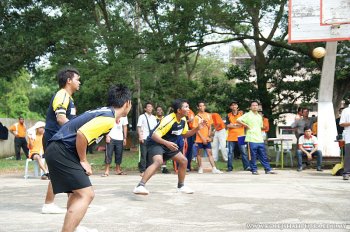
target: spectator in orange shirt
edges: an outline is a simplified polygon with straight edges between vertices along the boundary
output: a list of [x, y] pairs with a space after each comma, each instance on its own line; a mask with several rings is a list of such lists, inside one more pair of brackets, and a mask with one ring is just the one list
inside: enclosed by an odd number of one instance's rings
[[242, 162], [244, 170], [250, 171], [250, 166], [247, 154], [246, 153], [245, 145], [243, 144], [239, 144], [238, 141], [238, 137], [241, 137], [245, 135], [244, 126], [237, 122], [237, 119], [243, 115], [243, 111], [239, 111], [238, 102], [236, 101], [232, 101], [230, 105], [231, 112], [227, 115], [226, 120], [226, 125], [228, 129], [228, 135], [227, 139], [228, 145], [228, 154], [227, 171], [230, 172], [233, 170], [233, 155], [235, 147], [236, 146], [238, 146], [242, 158]]
[[228, 159], [226, 147], [226, 138], [227, 136], [225, 127], [226, 127], [224, 122], [221, 117], [218, 113], [212, 113], [212, 117], [214, 128], [214, 136], [212, 144], [212, 149], [214, 161], [218, 161], [219, 155], [219, 151], [220, 149], [223, 159], [227, 162]]
[[16, 160], [21, 160], [21, 156], [20, 151], [21, 147], [24, 152], [26, 157], [28, 158], [29, 152], [28, 145], [26, 139], [26, 126], [24, 122], [24, 119], [21, 115], [18, 119], [18, 122], [14, 124], [10, 127], [10, 132], [15, 136], [14, 141], [15, 150]]
[[193, 123], [193, 127], [198, 127], [200, 123], [203, 119], [206, 123], [206, 126], [205, 126], [196, 133], [196, 138], [195, 142], [197, 147], [197, 153], [198, 169], [198, 173], [203, 173], [202, 162], [201, 154], [200, 153], [200, 149], [205, 149], [207, 153], [209, 161], [212, 167], [212, 173], [217, 174], [221, 174], [222, 172], [218, 169], [216, 167], [215, 162], [212, 155], [211, 142], [212, 141], [211, 136], [211, 126], [213, 123], [211, 115], [209, 113], [205, 112], [206, 106], [204, 102], [205, 101], [202, 101], [198, 102], [197, 107], [199, 111], [197, 115], [195, 117]]
[[[193, 156], [193, 147], [196, 135], [195, 133], [194, 135], [186, 138], [188, 147], [185, 155], [188, 161], [187, 166], [187, 170], [188, 172], [191, 171], [191, 163]], [[190, 109], [187, 116], [186, 117], [189, 129], [192, 130], [193, 128], [193, 121], [195, 116], [194, 112]]]
[[317, 118], [315, 118], [314, 123], [312, 125], [312, 135], [317, 136], [318, 129], [318, 125]]
[[35, 160], [38, 162], [39, 166], [44, 173], [41, 178], [42, 179], [49, 179], [48, 170], [42, 161], [42, 158], [44, 158], [43, 139], [43, 138], [45, 123], [41, 121], [38, 121], [34, 126], [29, 129], [28, 130], [28, 142], [30, 151], [29, 156], [30, 159]]

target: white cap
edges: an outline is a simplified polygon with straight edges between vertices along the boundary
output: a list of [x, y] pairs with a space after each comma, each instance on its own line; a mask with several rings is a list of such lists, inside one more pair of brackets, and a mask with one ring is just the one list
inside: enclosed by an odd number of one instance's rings
[[34, 126], [33, 125], [32, 129], [37, 129], [43, 127], [45, 127], [45, 122], [41, 121], [37, 121], [39, 122], [36, 122]]

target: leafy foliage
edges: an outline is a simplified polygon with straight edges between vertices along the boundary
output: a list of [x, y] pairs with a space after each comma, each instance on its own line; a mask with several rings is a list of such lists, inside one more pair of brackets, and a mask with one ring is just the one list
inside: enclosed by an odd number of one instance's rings
[[[298, 99], [307, 102], [315, 98], [320, 75], [321, 61], [312, 59], [310, 55], [313, 47], [320, 44], [304, 44], [290, 45], [286, 43], [287, 27], [286, 0], [246, 0], [232, 1], [210, 0], [167, 0], [163, 1], [145, 0], [130, 0], [116, 1], [108, 0], [86, 1], [51, 0], [5, 0], [0, 2], [0, 74], [0, 115], [15, 117], [21, 113], [31, 117], [44, 117], [52, 94], [57, 90], [56, 71], [64, 66], [74, 66], [81, 72], [81, 90], [73, 96], [80, 112], [106, 104], [105, 96], [109, 86], [117, 82], [127, 84], [133, 91], [136, 102], [150, 101], [157, 105], [168, 106], [174, 98], [186, 98], [190, 100], [192, 110], [199, 99], [207, 100], [210, 111], [222, 113], [226, 112], [230, 101], [234, 99], [241, 101], [240, 108], [247, 109], [249, 100], [256, 99], [261, 101], [266, 115], [272, 120], [281, 113], [294, 110], [292, 106]], [[207, 54], [203, 55], [202, 48], [214, 44], [228, 43], [234, 41], [240, 42], [250, 59], [246, 65], [228, 67], [214, 56]], [[336, 92], [341, 93], [335, 98], [337, 102], [350, 90], [348, 56], [349, 42], [340, 43], [337, 73]], [[300, 76], [300, 81], [291, 81], [291, 77]], [[242, 47], [236, 48], [235, 52], [242, 53]]]

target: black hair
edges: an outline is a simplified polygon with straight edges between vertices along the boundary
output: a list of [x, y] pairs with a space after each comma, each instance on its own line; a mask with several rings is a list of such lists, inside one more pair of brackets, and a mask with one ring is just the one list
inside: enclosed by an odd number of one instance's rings
[[74, 76], [74, 74], [78, 74], [76, 75], [80, 76], [80, 74], [78, 70], [74, 68], [70, 67], [67, 67], [62, 69], [57, 73], [58, 85], [59, 83], [59, 88], [64, 88], [68, 80], [68, 79], [72, 79]]
[[114, 85], [109, 89], [108, 96], [107, 105], [110, 106], [118, 108], [120, 108], [127, 102], [131, 100], [132, 95], [130, 90], [125, 86], [121, 84], [116, 84], [118, 85]]
[[311, 127], [309, 126], [305, 126], [304, 129], [304, 131], [309, 130], [311, 130]]
[[235, 100], [231, 101], [231, 102], [229, 106], [231, 106], [233, 104], [237, 104], [238, 106], [238, 102]]
[[197, 102], [197, 107], [199, 107], [199, 104], [202, 103], [206, 104], [207, 103], [203, 100], [201, 100]]
[[184, 103], [188, 103], [188, 101], [184, 99], [178, 99], [174, 100], [172, 104], [172, 108], [174, 113], [177, 113], [178, 109], [182, 109], [180, 108], [182, 107]]
[[253, 103], [257, 103], [259, 106], [260, 104], [258, 100], [252, 100], [250, 103], [251, 106]]
[[146, 102], [144, 105], [144, 109], [148, 107], [146, 106], [149, 105], [149, 104], [153, 106], [154, 105], [150, 102]]
[[21, 115], [19, 116], [18, 117], [19, 121], [20, 119], [24, 119], [25, 118]]

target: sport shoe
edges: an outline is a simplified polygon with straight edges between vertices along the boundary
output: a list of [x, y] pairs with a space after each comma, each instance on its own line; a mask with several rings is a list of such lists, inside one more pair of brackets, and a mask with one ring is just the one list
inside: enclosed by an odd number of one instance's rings
[[90, 229], [86, 227], [82, 226], [78, 226], [75, 230], [75, 232], [98, 232], [98, 230], [96, 229]]
[[275, 174], [277, 173], [271, 170], [269, 171], [265, 171], [265, 174]]
[[192, 189], [186, 186], [182, 186], [181, 188], [178, 188], [178, 192], [188, 194], [193, 194], [194, 192]]
[[135, 187], [133, 191], [134, 194], [143, 195], [148, 195], [149, 193], [149, 192], [145, 187], [140, 185], [140, 186]]
[[49, 174], [50, 173], [44, 173], [41, 177], [42, 180], [49, 180], [50, 179]]
[[299, 172], [300, 172], [304, 169], [301, 167], [296, 170]]
[[201, 168], [199, 168], [198, 171], [199, 174], [203, 174], [203, 169]]
[[67, 210], [58, 206], [54, 203], [50, 203], [52, 204], [44, 204], [42, 208], [42, 214], [62, 214], [66, 213]]
[[216, 168], [213, 168], [212, 171], [213, 174], [222, 174], [223, 172]]
[[343, 180], [349, 180], [350, 176], [349, 174], [343, 174]]
[[320, 166], [319, 168], [318, 166], [317, 171], [322, 172], [323, 172], [322, 168]]
[[260, 174], [256, 171], [254, 171], [253, 170], [252, 175], [258, 175]]

